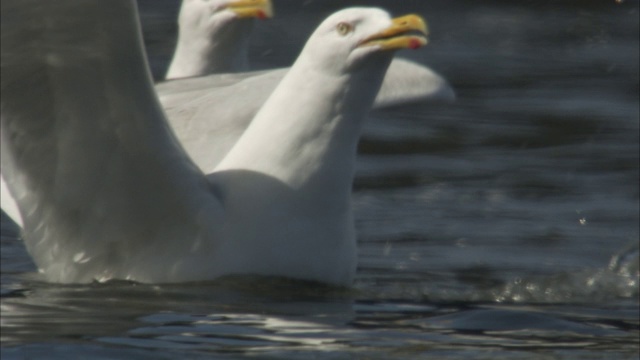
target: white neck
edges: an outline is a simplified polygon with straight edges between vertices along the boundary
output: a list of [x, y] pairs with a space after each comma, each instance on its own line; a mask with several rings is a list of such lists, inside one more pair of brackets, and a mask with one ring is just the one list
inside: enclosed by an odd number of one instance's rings
[[328, 75], [311, 66], [305, 66], [306, 62], [298, 60], [257, 114], [244, 134], [214, 172], [232, 169], [243, 169], [256, 171], [273, 177], [297, 190], [307, 186], [319, 186], [343, 193], [350, 193], [355, 162], [356, 150], [363, 122], [375, 98], [391, 55], [372, 60], [368, 66], [350, 74]]
[[180, 24], [179, 34], [175, 52], [167, 72], [166, 79], [170, 79], [199, 76], [217, 73], [229, 73], [245, 71], [249, 70], [248, 54], [249, 36], [254, 23], [251, 19], [233, 20], [233, 21], [214, 31], [203, 29], [193, 29], [193, 24]]

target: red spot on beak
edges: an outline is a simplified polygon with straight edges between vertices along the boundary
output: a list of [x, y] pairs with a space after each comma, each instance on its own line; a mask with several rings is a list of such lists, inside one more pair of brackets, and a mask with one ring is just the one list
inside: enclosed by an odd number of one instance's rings
[[417, 49], [421, 47], [422, 45], [422, 44], [419, 40], [415, 39], [411, 39], [409, 43], [409, 48], [412, 49]]
[[257, 15], [257, 18], [263, 20], [267, 18], [267, 16], [265, 12], [261, 10], [260, 10]]

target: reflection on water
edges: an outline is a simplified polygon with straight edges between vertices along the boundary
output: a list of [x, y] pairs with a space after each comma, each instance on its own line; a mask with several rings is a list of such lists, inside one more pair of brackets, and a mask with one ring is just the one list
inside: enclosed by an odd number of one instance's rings
[[281, 279], [252, 278], [234, 278], [217, 282], [170, 286], [155, 286], [121, 282], [83, 286], [54, 286], [42, 283], [31, 283], [28, 292], [3, 297], [3, 345], [46, 343], [54, 338], [63, 345], [57, 350], [70, 355], [74, 347], [88, 342], [131, 349], [165, 350], [175, 355], [183, 351], [195, 354], [266, 354], [276, 357], [308, 351], [362, 355], [385, 358], [399, 351], [409, 358], [415, 354], [453, 351], [452, 357], [465, 355], [465, 347], [472, 354], [486, 347], [507, 350], [522, 350], [524, 355], [530, 348], [576, 350], [576, 358], [593, 351], [618, 351], [621, 346], [627, 346], [637, 337], [638, 311], [562, 305], [522, 305], [500, 306], [471, 301], [455, 301], [373, 300], [366, 296], [367, 290], [358, 292]]
[[[398, 13], [419, 12], [431, 23], [430, 45], [418, 52], [405, 52], [401, 55], [428, 64], [451, 80], [459, 98], [454, 105], [416, 105], [373, 112], [362, 139], [353, 199], [360, 244], [358, 277], [353, 290], [338, 289], [280, 279], [233, 278], [209, 283], [155, 286], [121, 282], [63, 287], [39, 282], [22, 244], [3, 218], [1, 245], [2, 358], [236, 358], [242, 355], [261, 358], [318, 358], [557, 359], [637, 359], [639, 350], [638, 274], [639, 200], [639, 135], [638, 1], [484, 2], [462, 0], [435, 2], [371, 0]], [[275, 0], [277, 18], [258, 24], [251, 51], [253, 64], [260, 69], [290, 64], [314, 25], [329, 12], [344, 6], [344, 0], [309, 1]], [[177, 1], [140, 1], [150, 60], [156, 77], [164, 73], [172, 46]]]
[[[636, 342], [639, 330], [637, 299], [637, 284], [625, 283], [637, 280], [637, 259], [621, 264], [618, 260], [626, 254], [615, 258], [610, 269], [516, 280], [507, 285], [493, 278], [491, 269], [470, 269], [466, 274], [408, 273], [378, 272], [374, 269], [364, 269], [355, 289], [334, 288], [312, 283], [274, 278], [231, 277], [214, 282], [177, 285], [148, 285], [117, 281], [101, 284], [66, 286], [38, 282], [32, 277], [21, 278], [20, 287], [2, 295], [2, 333], [3, 355], [51, 355], [61, 359], [80, 351], [87, 356], [118, 357], [122, 355], [146, 358], [152, 352], [163, 350], [162, 357], [222, 355], [267, 355], [271, 358], [306, 358], [310, 352], [329, 357], [352, 354], [378, 359], [437, 355], [443, 359], [494, 355], [498, 358], [512, 359], [514, 350], [520, 358], [535, 359], [541, 351], [556, 354], [571, 350], [571, 358], [579, 359], [595, 352], [606, 352], [619, 359], [638, 353]], [[54, 340], [56, 345], [44, 345]], [[114, 352], [114, 346], [124, 352]]]

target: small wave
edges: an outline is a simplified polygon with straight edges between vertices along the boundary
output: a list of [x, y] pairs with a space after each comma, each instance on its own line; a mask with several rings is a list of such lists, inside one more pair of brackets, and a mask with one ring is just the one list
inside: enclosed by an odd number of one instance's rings
[[528, 302], [563, 303], [604, 302], [610, 300], [638, 300], [640, 278], [638, 245], [634, 244], [626, 248], [612, 257], [608, 267], [586, 270], [576, 273], [565, 273], [543, 278], [521, 279], [516, 279], [494, 290], [493, 295], [496, 302]]

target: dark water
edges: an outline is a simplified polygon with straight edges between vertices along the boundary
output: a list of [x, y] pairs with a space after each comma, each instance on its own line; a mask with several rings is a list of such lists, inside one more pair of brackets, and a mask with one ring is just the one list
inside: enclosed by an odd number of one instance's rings
[[[399, 54], [430, 65], [450, 80], [459, 97], [454, 105], [415, 105], [373, 113], [362, 141], [353, 197], [360, 245], [360, 264], [354, 290], [342, 290], [278, 279], [228, 279], [212, 283], [171, 286], [153, 286], [120, 282], [82, 286], [58, 286], [39, 282], [30, 275], [35, 269], [11, 227], [3, 219], [1, 250], [2, 359], [168, 358], [367, 359], [635, 359], [639, 358], [638, 263], [639, 213], [639, 1], [381, 1], [275, 0], [276, 19], [258, 23], [251, 50], [253, 66], [266, 68], [289, 65], [314, 27], [328, 14], [348, 4], [384, 6], [396, 15], [416, 11], [428, 20], [432, 34], [427, 48]], [[140, 2], [147, 45], [154, 74], [161, 77], [174, 43], [176, 1], [145, 0]]]

